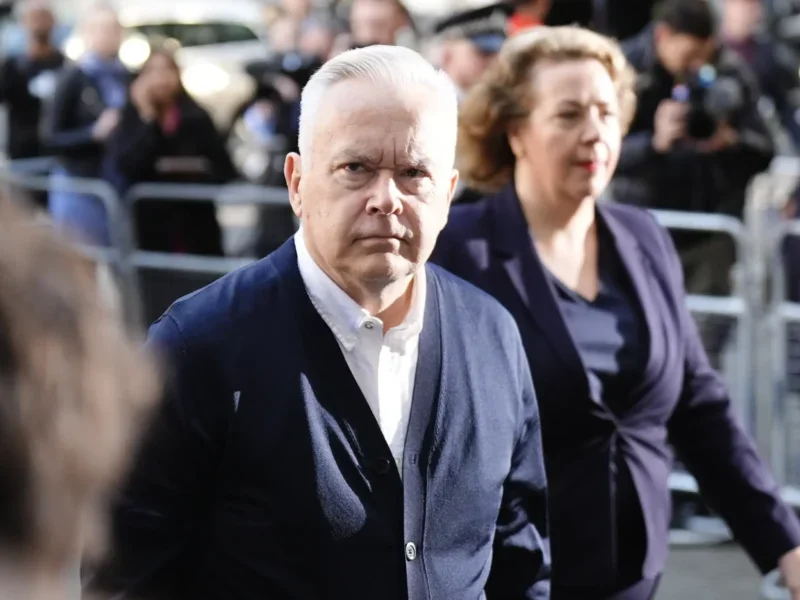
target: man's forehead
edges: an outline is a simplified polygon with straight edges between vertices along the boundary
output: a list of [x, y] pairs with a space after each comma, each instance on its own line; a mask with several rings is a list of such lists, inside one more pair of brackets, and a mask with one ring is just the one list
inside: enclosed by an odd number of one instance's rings
[[332, 159], [338, 161], [366, 162], [376, 164], [383, 163], [400, 164], [436, 164], [441, 160], [442, 146], [434, 143], [426, 143], [409, 136], [349, 135], [344, 135], [331, 143], [328, 150]]

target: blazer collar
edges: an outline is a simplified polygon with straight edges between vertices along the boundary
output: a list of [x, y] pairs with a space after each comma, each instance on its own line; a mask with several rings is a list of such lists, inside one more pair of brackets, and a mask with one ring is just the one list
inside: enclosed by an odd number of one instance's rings
[[[570, 335], [556, 300], [555, 292], [536, 251], [513, 184], [511, 183], [499, 193], [488, 200], [491, 211], [492, 248], [500, 257], [507, 276], [528, 310], [528, 315], [548, 340], [555, 351], [568, 366], [583, 374], [582, 383], [588, 387], [583, 363]], [[598, 200], [597, 208], [598, 216], [609, 229], [620, 257], [630, 278], [649, 330], [653, 333], [658, 325], [646, 262], [638, 241], [632, 231], [619, 217], [610, 197], [605, 196]]]

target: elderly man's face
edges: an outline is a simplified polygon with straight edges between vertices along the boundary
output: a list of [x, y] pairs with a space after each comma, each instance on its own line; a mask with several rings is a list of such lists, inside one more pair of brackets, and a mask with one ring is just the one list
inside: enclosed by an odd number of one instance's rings
[[430, 257], [438, 235], [444, 226], [457, 179], [453, 164], [455, 131], [441, 124], [450, 122], [444, 103], [424, 87], [408, 87], [401, 92], [364, 81], [351, 80], [338, 83], [327, 91], [315, 124], [310, 168], [296, 165], [296, 157], [287, 159], [286, 173], [296, 214], [302, 219], [305, 240], [312, 254], [326, 272], [339, 282], [356, 281], [367, 287], [380, 287], [409, 276]]

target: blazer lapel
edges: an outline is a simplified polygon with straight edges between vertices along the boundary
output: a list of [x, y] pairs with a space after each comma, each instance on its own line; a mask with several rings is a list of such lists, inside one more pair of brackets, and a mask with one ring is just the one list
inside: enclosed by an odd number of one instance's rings
[[584, 366], [572, 339], [557, 303], [552, 286], [545, 272], [545, 268], [534, 251], [533, 243], [513, 185], [512, 183], [493, 199], [492, 247], [500, 256], [504, 271], [527, 309], [528, 315], [544, 335], [556, 353], [569, 367], [582, 375], [581, 383], [588, 388], [588, 382]]
[[643, 254], [638, 242], [625, 225], [617, 219], [611, 211], [601, 203], [598, 203], [598, 211], [612, 235], [619, 255], [630, 279], [644, 317], [648, 333], [648, 351], [647, 370], [649, 371], [655, 357], [654, 348], [657, 341], [655, 337], [661, 330], [660, 324], [657, 320], [658, 312], [652, 292], [652, 285], [649, 275], [649, 270], [644, 263], [647, 259]]

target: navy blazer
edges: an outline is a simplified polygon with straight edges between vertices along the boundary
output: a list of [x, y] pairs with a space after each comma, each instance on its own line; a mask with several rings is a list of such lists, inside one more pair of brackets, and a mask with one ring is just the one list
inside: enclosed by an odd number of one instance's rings
[[498, 599], [549, 598], [549, 553], [546, 540], [546, 490], [537, 405], [524, 351], [514, 320], [493, 298], [436, 267], [427, 267], [428, 292], [401, 479], [381, 430], [349, 369], [333, 334], [309, 301], [298, 267], [293, 238], [268, 257], [233, 273], [173, 305], [151, 329], [150, 340], [175, 367], [171, 393], [146, 443], [114, 516], [114, 557], [97, 578], [93, 587], [109, 591], [128, 590], [134, 598], [157, 597], [224, 600], [306, 599], [459, 600]]
[[541, 416], [550, 501], [551, 546], [554, 584], [610, 585], [615, 572], [616, 519], [613, 470], [619, 452], [629, 466], [642, 508], [648, 540], [642, 576], [655, 578], [665, 566], [671, 510], [668, 479], [674, 459], [668, 437], [696, 477], [705, 495], [731, 527], [734, 534], [764, 573], [775, 568], [780, 555], [800, 544], [800, 524], [779, 497], [776, 485], [732, 411], [726, 386], [710, 365], [685, 302], [681, 267], [669, 235], [643, 210], [619, 204], [598, 204], [598, 212], [610, 230], [645, 317], [649, 341], [646, 369], [635, 393], [638, 400], [620, 416], [591, 400], [587, 375], [534, 248], [513, 184], [478, 204], [452, 207], [448, 225], [440, 238], [432, 260], [492, 294], [514, 315], [521, 332], [535, 384]]

